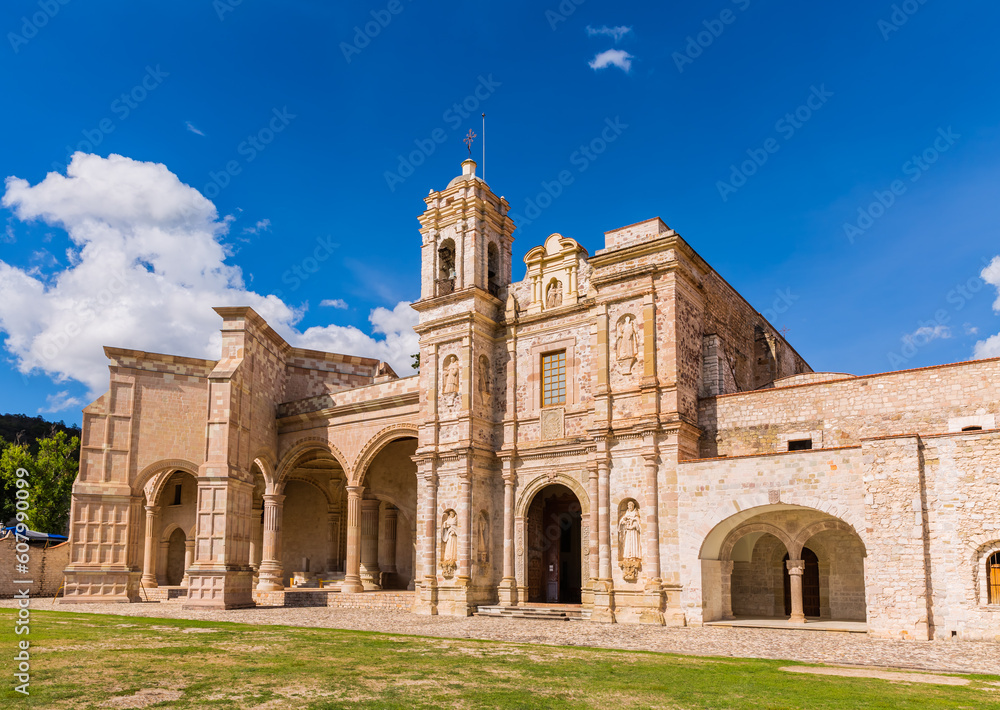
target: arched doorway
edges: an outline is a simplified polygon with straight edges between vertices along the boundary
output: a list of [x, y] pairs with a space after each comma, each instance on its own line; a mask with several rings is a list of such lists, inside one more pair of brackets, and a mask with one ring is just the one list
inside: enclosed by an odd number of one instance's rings
[[[821, 617], [820, 580], [819, 558], [811, 549], [804, 547], [800, 556], [804, 563], [804, 569], [802, 581], [803, 612], [806, 617]], [[790, 576], [786, 564], [790, 556], [786, 554], [783, 559], [783, 583], [785, 615], [790, 615], [792, 611]]]
[[582, 576], [582, 517], [580, 501], [570, 489], [560, 484], [553, 484], [541, 489], [534, 497], [528, 509], [527, 520], [527, 581], [529, 602], [578, 604], [581, 600]]
[[168, 586], [179, 586], [184, 576], [185, 566], [186, 536], [182, 528], [176, 528], [171, 534], [168, 540], [166, 559], [165, 579]]

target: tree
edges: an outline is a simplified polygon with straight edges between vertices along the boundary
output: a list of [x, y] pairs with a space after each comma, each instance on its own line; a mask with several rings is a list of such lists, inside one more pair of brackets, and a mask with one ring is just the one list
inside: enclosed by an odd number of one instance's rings
[[27, 444], [7, 444], [0, 455], [0, 474], [5, 494], [3, 505], [3, 518], [5, 523], [15, 515], [15, 496], [8, 494], [15, 490], [18, 468], [28, 470], [28, 503], [26, 523], [30, 529], [53, 534], [65, 534], [68, 526], [71, 498], [71, 490], [79, 469], [77, 458], [80, 442], [77, 436], [69, 437], [65, 431], [58, 431], [47, 437], [38, 440], [38, 452], [33, 456]]

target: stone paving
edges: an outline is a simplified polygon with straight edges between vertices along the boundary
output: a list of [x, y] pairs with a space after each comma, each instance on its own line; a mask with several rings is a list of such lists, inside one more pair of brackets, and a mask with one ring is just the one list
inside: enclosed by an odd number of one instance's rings
[[[471, 617], [420, 616], [411, 613], [361, 609], [273, 607], [223, 611], [185, 610], [177, 603], [54, 605], [52, 598], [32, 599], [31, 609], [150, 617], [357, 630], [447, 638], [477, 639], [517, 643], [578, 646], [710, 656], [728, 656], [791, 660], [805, 662], [1000, 675], [1000, 643], [949, 641], [920, 642], [873, 639], [863, 634], [795, 630], [705, 627], [687, 628], [608, 624], [586, 621], [556, 621]], [[0, 607], [16, 606], [14, 600], [2, 599]]]

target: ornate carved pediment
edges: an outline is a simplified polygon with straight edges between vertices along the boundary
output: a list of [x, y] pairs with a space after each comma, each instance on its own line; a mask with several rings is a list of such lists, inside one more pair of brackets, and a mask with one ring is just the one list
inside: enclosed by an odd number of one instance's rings
[[527, 269], [527, 279], [531, 285], [531, 300], [527, 308], [527, 313], [532, 314], [576, 304], [580, 297], [578, 290], [579, 255], [587, 256], [587, 251], [574, 240], [558, 234], [552, 234], [546, 240], [544, 244], [529, 251], [525, 258]]

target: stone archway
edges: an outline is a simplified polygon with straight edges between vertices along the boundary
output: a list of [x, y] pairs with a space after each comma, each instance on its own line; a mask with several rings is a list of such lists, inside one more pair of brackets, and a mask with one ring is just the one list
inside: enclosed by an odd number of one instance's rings
[[864, 578], [865, 546], [860, 536], [851, 525], [825, 512], [803, 506], [776, 504], [743, 511], [717, 524], [705, 538], [701, 550], [704, 621], [741, 617], [762, 618], [783, 617], [794, 623], [805, 623], [807, 617], [853, 621], [865, 621]]
[[583, 552], [585, 548], [582, 536], [582, 505], [576, 494], [568, 487], [559, 483], [552, 483], [536, 491], [527, 506], [524, 529], [525, 580], [526, 598], [529, 603], [549, 603], [580, 604], [583, 584]]

